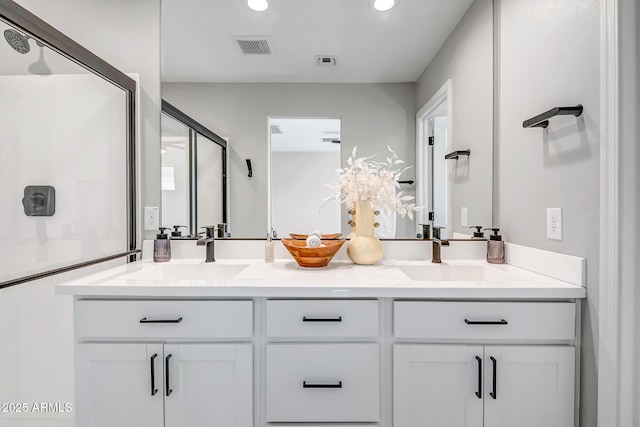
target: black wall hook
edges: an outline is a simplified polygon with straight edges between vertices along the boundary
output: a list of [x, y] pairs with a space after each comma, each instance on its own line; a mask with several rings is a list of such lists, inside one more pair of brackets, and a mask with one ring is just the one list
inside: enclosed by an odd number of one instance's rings
[[252, 164], [250, 159], [246, 159], [246, 161], [248, 169], [248, 177], [252, 178]]

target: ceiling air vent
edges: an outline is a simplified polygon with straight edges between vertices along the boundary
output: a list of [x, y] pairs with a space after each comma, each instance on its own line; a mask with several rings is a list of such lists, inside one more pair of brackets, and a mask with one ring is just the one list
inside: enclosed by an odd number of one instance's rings
[[280, 125], [270, 125], [270, 130], [272, 135], [273, 135], [280, 134], [278, 135], [284, 134], [284, 133], [280, 127], [278, 126]]
[[340, 142], [341, 142], [339, 138], [322, 138], [322, 141], [326, 143], [340, 144]]
[[243, 54], [248, 55], [268, 55], [272, 54], [272, 49], [270, 41], [267, 37], [233, 37]]

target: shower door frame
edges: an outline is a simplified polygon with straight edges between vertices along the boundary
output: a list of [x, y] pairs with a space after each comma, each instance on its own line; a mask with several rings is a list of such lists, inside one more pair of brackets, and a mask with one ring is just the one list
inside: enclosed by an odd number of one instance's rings
[[130, 262], [136, 261], [141, 251], [139, 247], [140, 241], [138, 237], [138, 211], [137, 142], [136, 122], [137, 107], [136, 103], [137, 85], [136, 81], [105, 61], [12, 0], [0, 0], [0, 19], [9, 25], [37, 40], [56, 52], [81, 66], [101, 78], [123, 90], [126, 96], [126, 210], [127, 222], [126, 251], [119, 253], [78, 263], [0, 282], [0, 289], [36, 280], [124, 257]]

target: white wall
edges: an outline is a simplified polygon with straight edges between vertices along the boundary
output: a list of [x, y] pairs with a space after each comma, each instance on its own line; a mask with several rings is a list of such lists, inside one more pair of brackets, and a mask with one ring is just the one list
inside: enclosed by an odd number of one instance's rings
[[[323, 206], [323, 198], [332, 194], [330, 189], [325, 185], [336, 180], [336, 169], [340, 168], [340, 152], [272, 152], [272, 186], [278, 189], [274, 194], [272, 204], [272, 219], [273, 227], [281, 238], [286, 238], [291, 233], [308, 234], [315, 230], [320, 230], [323, 234], [341, 232], [341, 209], [334, 200]], [[295, 200], [292, 201], [291, 195], [295, 195]]]
[[[600, 12], [598, 0], [563, 1], [551, 0], [506, 0], [499, 3], [500, 61], [498, 157], [496, 198], [499, 223], [507, 241], [514, 243], [587, 258], [587, 299], [583, 311], [582, 349], [581, 426], [595, 426], [597, 382], [596, 365], [597, 332], [599, 235], [608, 231], [599, 229], [599, 119], [600, 115], [599, 78]], [[574, 105], [579, 103], [584, 106], [584, 113], [579, 119], [571, 116], [551, 119], [548, 130], [522, 128], [523, 121], [556, 106]], [[563, 207], [563, 241], [546, 240], [546, 211], [548, 207]]]
[[[161, 106], [160, 83], [160, 0], [82, 0], [16, 0], [19, 4], [103, 59], [124, 73], [136, 73], [140, 75], [141, 151], [141, 200], [143, 206], [161, 206], [160, 173], [161, 164], [160, 153], [160, 114]], [[153, 238], [155, 232], [145, 232], [145, 238]]]
[[416, 110], [420, 109], [445, 83], [448, 79], [452, 79], [452, 96], [448, 101], [452, 106], [452, 150], [472, 150], [469, 158], [459, 160], [460, 168], [454, 168], [450, 195], [452, 204], [450, 231], [469, 234], [469, 229], [461, 226], [461, 207], [468, 207], [468, 225], [481, 225], [488, 227], [492, 225], [492, 215], [493, 113], [493, 9], [492, 0], [476, 0], [471, 6], [417, 82]]
[[[341, 118], [342, 164], [346, 163], [353, 147], [357, 145], [360, 155], [372, 155], [376, 153], [385, 153], [387, 145], [391, 145], [400, 157], [410, 165], [415, 165], [415, 87], [414, 83], [398, 84], [233, 84], [201, 83], [163, 83], [163, 98], [221, 136], [230, 137], [230, 162], [229, 173], [230, 185], [231, 229], [234, 237], [263, 237], [267, 229], [267, 155], [268, 117], [310, 117]], [[398, 236], [415, 236], [415, 223], [405, 219], [398, 219]], [[251, 158], [253, 166], [253, 178], [247, 178], [246, 158]], [[415, 179], [414, 170], [406, 172], [406, 179]], [[343, 215], [343, 233], [350, 231]]]

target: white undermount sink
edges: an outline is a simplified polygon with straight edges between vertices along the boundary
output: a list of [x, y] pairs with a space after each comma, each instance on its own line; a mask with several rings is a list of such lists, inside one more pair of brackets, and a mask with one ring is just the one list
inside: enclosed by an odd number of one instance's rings
[[248, 264], [221, 264], [200, 262], [191, 264], [162, 264], [128, 275], [126, 279], [140, 280], [167, 281], [178, 281], [186, 279], [193, 280], [227, 280], [232, 278], [248, 267]]
[[499, 270], [489, 265], [469, 265], [451, 264], [441, 263], [443, 264], [419, 265], [404, 265], [397, 267], [412, 280], [417, 281], [463, 281], [486, 282], [496, 282], [518, 280], [518, 278]]

